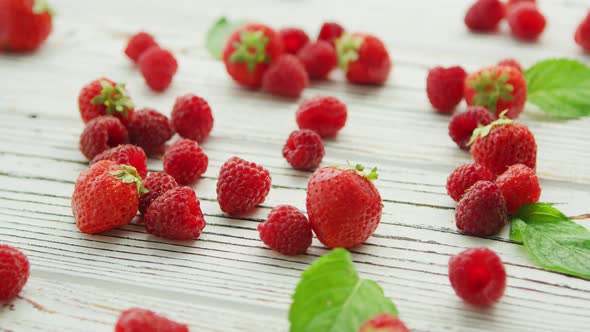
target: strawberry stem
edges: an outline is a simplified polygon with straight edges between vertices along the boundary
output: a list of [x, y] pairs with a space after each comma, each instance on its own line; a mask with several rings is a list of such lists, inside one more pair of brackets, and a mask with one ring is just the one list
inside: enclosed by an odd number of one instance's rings
[[354, 171], [359, 175], [365, 178], [370, 181], [374, 181], [374, 180], [378, 179], [377, 167], [373, 167], [369, 172], [370, 173], [365, 173], [366, 169], [364, 165], [360, 164], [352, 165], [347, 161], [347, 166], [335, 165], [330, 166], [332, 167], [344, 170], [350, 170]]
[[101, 93], [97, 96], [92, 99], [92, 103], [96, 105], [102, 105], [106, 106], [106, 114], [113, 115], [117, 112], [121, 114], [126, 118], [128, 110], [132, 109], [134, 106], [128, 95], [125, 89], [125, 84], [121, 83], [118, 83], [113, 86], [108, 82], [104, 80], [101, 80], [100, 83], [102, 87]]
[[339, 66], [346, 72], [348, 67], [349, 63], [358, 59], [359, 55], [358, 54], [360, 48], [364, 41], [362, 37], [358, 36], [354, 36], [349, 34], [346, 34], [341, 37], [335, 40], [335, 42]]
[[47, 12], [52, 16], [55, 16], [55, 12], [53, 8], [50, 6], [46, 0], [35, 0], [32, 9], [33, 13], [38, 15]]
[[229, 62], [246, 63], [249, 72], [253, 72], [256, 68], [256, 64], [270, 62], [271, 59], [266, 51], [266, 47], [270, 40], [264, 33], [263, 31], [243, 31], [240, 35], [240, 41], [235, 43], [234, 44], [235, 51], [229, 56]]
[[468, 83], [476, 92], [476, 94], [472, 104], [486, 107], [493, 113], [495, 113], [497, 104], [499, 100], [508, 101], [514, 100], [512, 93], [514, 89], [512, 84], [507, 83], [510, 77], [509, 73], [502, 73], [501, 75], [495, 70], [483, 70], [474, 80]]
[[480, 138], [486, 137], [494, 126], [505, 125], [513, 123], [513, 121], [509, 118], [505, 116], [508, 110], [504, 110], [500, 115], [498, 119], [485, 126], [479, 124], [477, 128], [473, 132], [472, 136], [467, 144], [469, 146], [473, 144], [479, 136]]
[[142, 184], [142, 179], [135, 168], [133, 166], [122, 164], [121, 169], [109, 172], [111, 175], [115, 176], [115, 178], [119, 179], [124, 183], [135, 183], [139, 195], [149, 192], [149, 190], [145, 188]]

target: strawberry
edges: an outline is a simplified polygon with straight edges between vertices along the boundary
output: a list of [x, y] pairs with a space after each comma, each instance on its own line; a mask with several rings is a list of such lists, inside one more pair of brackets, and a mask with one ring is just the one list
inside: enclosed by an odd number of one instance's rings
[[226, 43], [222, 57], [229, 75], [240, 85], [253, 88], [261, 86], [262, 81], [262, 77], [271, 62], [278, 58], [283, 53], [283, 44], [280, 35], [274, 30], [266, 25], [254, 23], [251, 23], [239, 28], [231, 34]]
[[576, 30], [575, 34], [574, 39], [577, 44], [585, 50], [583, 51], [590, 53], [590, 12], [588, 12], [584, 19], [580, 22]]
[[315, 171], [308, 182], [306, 204], [309, 220], [315, 233], [320, 241], [329, 248], [352, 248], [362, 243], [371, 236], [379, 224], [381, 218], [382, 208], [381, 197], [378, 191], [372, 183], [377, 177], [376, 167], [368, 174], [363, 174], [363, 165], [357, 165], [353, 168], [351, 167], [343, 168], [331, 166], [321, 168]]
[[347, 80], [354, 83], [363, 84], [383, 84], [387, 79], [392, 67], [392, 63], [387, 50], [381, 40], [372, 35], [355, 33], [356, 34], [346, 34], [336, 40], [336, 47], [339, 64], [346, 74]]
[[132, 116], [134, 111], [134, 106], [125, 88], [125, 84], [121, 83], [116, 83], [106, 78], [100, 78], [89, 83], [81, 89], [78, 99], [78, 106], [82, 120], [86, 123], [99, 116], [106, 115], [113, 115], [120, 119], [126, 125]]
[[52, 10], [48, 5], [46, 0], [2, 0], [0, 3], [0, 50], [6, 50], [16, 52], [29, 52], [38, 49], [48, 37], [52, 30]]
[[516, 69], [520, 72], [524, 72], [523, 71], [521, 64], [515, 59], [511, 58], [507, 58], [502, 60], [497, 63], [498, 66], [507, 66], [512, 67]]
[[465, 98], [468, 105], [476, 105], [486, 107], [490, 112], [494, 113], [498, 116], [503, 112], [507, 110], [506, 116], [512, 119], [517, 118], [523, 110], [527, 97], [527, 91], [526, 82], [522, 73], [513, 67], [503, 66], [492, 66], [480, 70], [469, 75], [465, 80], [464, 91]]
[[360, 327], [358, 332], [411, 332], [400, 319], [390, 314], [386, 313], [383, 313], [373, 317], [367, 321]]

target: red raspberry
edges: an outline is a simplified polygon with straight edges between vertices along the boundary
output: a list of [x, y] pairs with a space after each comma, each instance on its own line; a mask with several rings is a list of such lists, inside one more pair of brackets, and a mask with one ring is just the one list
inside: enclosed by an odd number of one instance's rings
[[97, 163], [98, 161], [105, 160], [109, 160], [119, 164], [124, 164], [133, 166], [141, 177], [145, 178], [148, 172], [147, 167], [147, 158], [143, 148], [129, 144], [123, 144], [116, 147], [104, 151], [93, 158], [91, 164]]
[[165, 192], [151, 203], [144, 216], [145, 225], [148, 233], [165, 238], [175, 240], [186, 240], [197, 239], [206, 225], [200, 206], [199, 202], [194, 191], [188, 187], [178, 187]]
[[302, 62], [310, 78], [315, 79], [326, 79], [329, 74], [337, 65], [337, 56], [334, 47], [327, 42], [321, 40], [316, 42], [312, 42], [305, 45], [297, 54], [298, 59]]
[[27, 257], [22, 252], [15, 248], [4, 244], [0, 244], [0, 280], [3, 280], [0, 284], [0, 301], [8, 301], [17, 296], [27, 282], [30, 272], [29, 262]]
[[112, 116], [102, 116], [92, 120], [87, 124], [80, 137], [80, 150], [89, 161], [102, 152], [118, 145], [128, 143], [128, 132], [124, 125], [116, 118]]
[[465, 192], [458, 204], [455, 211], [456, 223], [457, 228], [463, 233], [479, 236], [488, 236], [497, 234], [508, 221], [508, 213], [505, 200], [498, 186], [492, 182], [488, 181], [478, 181]]
[[203, 173], [207, 170], [208, 164], [208, 158], [207, 156], [197, 142], [187, 139], [180, 139], [171, 145], [166, 151], [163, 158], [163, 167], [165, 172], [173, 177], [179, 184], [188, 185], [195, 183]]
[[367, 321], [360, 327], [359, 332], [411, 332], [400, 319], [392, 315], [387, 313], [383, 313], [373, 317]]
[[546, 20], [543, 14], [542, 14], [534, 3], [524, 2], [511, 7], [507, 15], [507, 20], [510, 27], [512, 35], [520, 39], [530, 41], [534, 41], [541, 35], [545, 28], [546, 24]]
[[125, 88], [125, 84], [121, 83], [116, 83], [106, 78], [102, 78], [93, 81], [83, 87], [80, 92], [78, 99], [78, 105], [80, 114], [85, 124], [95, 118], [104, 115], [113, 115], [120, 119], [125, 125], [133, 115], [134, 111], [134, 106]]
[[500, 61], [499, 61], [497, 65], [500, 66], [506, 66], [511, 67], [518, 70], [519, 72], [523, 72], [521, 64], [516, 60], [511, 58], [507, 58]]
[[174, 132], [170, 125], [168, 118], [164, 115], [152, 109], [146, 108], [136, 112], [127, 126], [131, 143], [142, 147], [149, 155], [153, 155], [163, 151], [163, 147], [168, 140], [173, 136]]
[[541, 194], [541, 189], [538, 178], [533, 170], [526, 166], [521, 164], [516, 164], [511, 166], [502, 174], [496, 179], [495, 183], [500, 189], [506, 201], [508, 212], [512, 214], [517, 211], [519, 207], [525, 204], [534, 203], [538, 202]]
[[312, 241], [312, 231], [310, 223], [305, 216], [295, 207], [288, 205], [281, 205], [272, 209], [267, 218], [267, 221], [260, 223], [257, 228], [259, 232], [260, 238], [264, 243], [274, 250], [285, 255], [297, 255], [304, 254], [311, 245]]
[[581, 23], [577, 27], [574, 39], [577, 44], [582, 47], [585, 51], [590, 53], [590, 11]]
[[452, 286], [456, 294], [466, 302], [474, 305], [483, 306], [491, 305], [502, 297], [506, 286], [506, 274], [503, 263], [498, 255], [488, 248], [482, 247], [480, 248], [470, 248], [452, 257], [449, 262], [449, 278]]
[[454, 142], [462, 149], [467, 150], [469, 149], [467, 145], [475, 129], [480, 125], [484, 126], [496, 120], [496, 116], [488, 111], [485, 107], [479, 106], [468, 106], [465, 112], [453, 114], [449, 123], [449, 135]]
[[430, 70], [427, 77], [426, 91], [430, 102], [436, 111], [443, 113], [452, 113], [455, 107], [460, 103], [463, 98], [464, 81], [467, 76], [467, 74], [464, 69], [458, 66], [448, 67], [449, 68], [437, 67]]
[[151, 173], [142, 181], [142, 185], [149, 191], [145, 193], [140, 194], [139, 211], [142, 215], [145, 214], [148, 208], [154, 200], [166, 192], [179, 186], [173, 177], [168, 174], [160, 172], [154, 172], [156, 173]]
[[167, 89], [178, 69], [178, 65], [176, 60], [172, 53], [156, 46], [153, 46], [141, 55], [138, 61], [139, 68], [144, 78], [147, 85], [153, 90], [157, 92], [161, 92]]
[[292, 132], [289, 136], [286, 143], [283, 148], [283, 155], [294, 169], [303, 170], [313, 170], [319, 166], [325, 154], [323, 143], [320, 136], [314, 131], [306, 129], [300, 129]]
[[486, 168], [478, 164], [465, 164], [455, 169], [448, 177], [446, 186], [449, 196], [454, 200], [458, 202], [467, 190], [478, 181], [493, 181], [495, 176]]
[[115, 327], [115, 332], [189, 332], [189, 329], [187, 325], [175, 322], [148, 310], [136, 308], [131, 308], [121, 313], [119, 318]]
[[304, 89], [308, 84], [308, 77], [305, 68], [296, 56], [289, 54], [284, 54], [272, 63], [263, 76], [262, 86], [265, 91], [278, 95], [295, 98], [299, 97]]
[[129, 40], [125, 50], [125, 54], [134, 62], [137, 63], [141, 55], [147, 50], [153, 46], [158, 46], [157, 42], [156, 42], [151, 34], [144, 32], [140, 32], [133, 35]]
[[176, 99], [171, 116], [171, 124], [176, 131], [181, 137], [191, 139], [200, 143], [208, 137], [213, 125], [214, 121], [211, 109], [206, 100], [193, 94], [187, 94]]
[[217, 185], [217, 199], [222, 211], [231, 215], [235, 215], [247, 212], [263, 202], [269, 193], [271, 185], [271, 178], [268, 170], [259, 165], [242, 159], [237, 157], [232, 157], [224, 163], [220, 170]]
[[346, 105], [334, 97], [326, 96], [317, 96], [305, 100], [301, 103], [296, 113], [296, 121], [300, 129], [310, 129], [315, 131], [323, 138], [331, 138], [335, 137], [339, 130], [343, 128], [346, 122], [347, 116], [347, 109]]
[[284, 46], [284, 50], [286, 53], [295, 54], [305, 45], [309, 42], [309, 38], [305, 31], [299, 28], [286, 28], [279, 31], [279, 34], [282, 40]]
[[505, 8], [503, 3], [499, 0], [477, 0], [468, 10], [464, 19], [464, 22], [471, 31], [479, 32], [496, 31], [500, 22], [505, 16]]
[[322, 40], [327, 42], [334, 46], [335, 39], [340, 38], [344, 34], [345, 30], [340, 24], [333, 22], [325, 22], [321, 27], [320, 31], [318, 35], [318, 40]]
[[30, 52], [39, 48], [48, 37], [52, 30], [52, 17], [53, 13], [51, 9], [45, 1], [37, 0], [2, 0], [0, 3], [0, 52], [4, 49], [14, 52]]

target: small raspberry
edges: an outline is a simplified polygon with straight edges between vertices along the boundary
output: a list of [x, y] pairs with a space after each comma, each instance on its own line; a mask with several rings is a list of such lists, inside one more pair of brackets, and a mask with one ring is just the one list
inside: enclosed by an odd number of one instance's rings
[[181, 185], [189, 185], [195, 183], [203, 173], [207, 170], [208, 164], [208, 158], [207, 156], [197, 142], [187, 139], [180, 139], [171, 145], [166, 151], [163, 158], [163, 167], [165, 172], [170, 175]]
[[454, 142], [462, 149], [467, 150], [469, 149], [467, 145], [474, 131], [478, 126], [482, 125], [484, 126], [496, 120], [496, 116], [490, 112], [485, 107], [479, 106], [468, 106], [464, 112], [454, 114], [449, 123], [449, 135]]
[[298, 59], [302, 62], [310, 78], [315, 79], [326, 79], [329, 74], [337, 65], [337, 55], [334, 47], [327, 42], [322, 40], [315, 42], [311, 42], [302, 47], [300, 51], [297, 54]]
[[273, 94], [289, 97], [298, 98], [304, 89], [308, 84], [308, 77], [305, 68], [296, 56], [289, 54], [285, 54], [278, 59], [273, 61], [263, 76], [262, 85], [264, 90]]
[[0, 301], [8, 301], [17, 296], [27, 282], [30, 272], [29, 262], [27, 257], [22, 252], [15, 248], [4, 244], [0, 244], [0, 281]]
[[171, 124], [176, 131], [181, 137], [191, 139], [200, 143], [208, 137], [213, 125], [214, 121], [211, 109], [206, 100], [193, 94], [187, 94], [176, 99], [171, 115]]
[[137, 63], [141, 55], [147, 50], [153, 46], [158, 46], [157, 42], [154, 40], [153, 36], [148, 33], [144, 32], [140, 32], [133, 35], [129, 40], [125, 50], [125, 54], [134, 62]]
[[142, 147], [149, 155], [153, 155], [163, 151], [163, 147], [168, 140], [173, 136], [174, 132], [170, 125], [168, 118], [164, 115], [152, 109], [146, 108], [136, 112], [127, 126], [131, 143]]
[[446, 186], [449, 196], [455, 201], [459, 202], [464, 193], [474, 184], [479, 181], [494, 181], [494, 174], [484, 167], [478, 164], [472, 163], [474, 164], [466, 164], [458, 167], [448, 177]]
[[160, 48], [156, 46], [154, 46], [144, 52], [139, 59], [138, 64], [141, 72], [148, 86], [154, 91], [159, 92], [166, 90], [171, 83], [174, 75], [176, 74], [178, 67], [177, 61], [171, 52]]
[[464, 81], [467, 76], [467, 74], [464, 69], [458, 66], [445, 68], [441, 67], [436, 67], [430, 70], [427, 77], [427, 89], [426, 89], [429, 100], [436, 111], [442, 113], [452, 113], [455, 107], [460, 103], [463, 98], [464, 85]]
[[400, 319], [392, 315], [387, 313], [383, 313], [373, 317], [365, 322], [360, 328], [358, 332], [411, 332]]
[[541, 188], [537, 177], [534, 170], [522, 164], [516, 164], [511, 166], [494, 181], [501, 191], [506, 201], [509, 214], [512, 214], [517, 211], [519, 207], [525, 204], [534, 203], [538, 202], [541, 194]]
[[133, 166], [137, 171], [141, 178], [145, 178], [148, 172], [147, 167], [147, 158], [143, 148], [129, 144], [123, 144], [116, 147], [104, 151], [93, 158], [90, 165], [102, 160], [109, 160], [119, 164], [124, 164]]
[[166, 192], [179, 186], [173, 177], [168, 174], [161, 172], [155, 172], [150, 174], [142, 181], [142, 185], [149, 191], [140, 195], [139, 211], [142, 215], [145, 214], [148, 208], [154, 200]]
[[242, 159], [237, 157], [232, 157], [224, 163], [220, 170], [217, 185], [217, 199], [222, 211], [228, 214], [233, 215], [239, 214], [247, 212], [263, 202], [269, 193], [271, 185], [271, 178], [268, 170], [259, 165]]
[[288, 205], [281, 205], [272, 209], [267, 218], [267, 221], [260, 223], [257, 228], [259, 232], [260, 238], [264, 243], [274, 250], [285, 255], [297, 255], [304, 254], [311, 245], [312, 241], [312, 230], [311, 225], [305, 216], [295, 207]]
[[346, 105], [334, 97], [326, 96], [317, 96], [305, 100], [301, 103], [296, 113], [296, 120], [300, 129], [310, 129], [315, 131], [323, 138], [332, 138], [344, 127], [347, 117], [347, 109]]
[[449, 262], [449, 276], [450, 282], [456, 294], [466, 302], [474, 305], [483, 306], [491, 305], [502, 297], [506, 286], [506, 274], [503, 263], [498, 255], [488, 248], [482, 247], [480, 248], [470, 248], [452, 257]]
[[299, 28], [286, 28], [279, 31], [280, 36], [283, 43], [285, 53], [295, 54], [305, 45], [309, 42], [309, 38], [305, 31]]
[[80, 150], [89, 161], [102, 152], [118, 145], [128, 143], [128, 132], [124, 125], [116, 118], [112, 116], [100, 116], [88, 122], [80, 137]]
[[307, 129], [300, 129], [292, 132], [289, 136], [286, 143], [283, 148], [283, 155], [294, 169], [303, 170], [313, 170], [319, 166], [325, 153], [323, 143], [320, 136], [314, 131]]
[[519, 4], [512, 6], [508, 12], [507, 16], [507, 20], [510, 27], [512, 35], [520, 39], [530, 41], [534, 41], [541, 35], [545, 28], [546, 24], [546, 20], [543, 14], [542, 14], [534, 3], [524, 2]]
[[590, 11], [587, 15], [578, 26], [576, 30], [574, 38], [575, 42], [587, 52], [590, 53]]
[[318, 40], [322, 40], [327, 42], [334, 46], [335, 39], [339, 38], [344, 34], [345, 30], [340, 24], [333, 22], [325, 22], [321, 27], [320, 31], [318, 35]]
[[187, 325], [175, 322], [148, 310], [136, 308], [131, 308], [121, 313], [119, 318], [115, 327], [115, 332], [189, 332], [189, 329]]
[[503, 3], [499, 0], [477, 0], [468, 10], [464, 19], [464, 22], [471, 31], [479, 32], [496, 31], [500, 22], [505, 16], [505, 8]]
[[456, 226], [462, 233], [480, 236], [496, 235], [508, 221], [508, 213], [505, 200], [498, 186], [492, 182], [488, 181], [478, 181], [465, 192], [458, 204], [455, 212]]
[[521, 72], [523, 71], [522, 68], [521, 64], [516, 60], [511, 58], [506, 58], [508, 59], [504, 59], [498, 62], [497, 66], [506, 66], [514, 68]]

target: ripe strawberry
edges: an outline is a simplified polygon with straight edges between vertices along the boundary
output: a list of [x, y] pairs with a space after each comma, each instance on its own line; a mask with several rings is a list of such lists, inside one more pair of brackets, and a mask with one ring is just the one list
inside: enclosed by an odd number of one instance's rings
[[511, 58], [507, 58], [500, 61], [499, 61], [497, 65], [500, 66], [507, 66], [512, 67], [522, 73], [523, 72], [521, 64], [516, 60]]
[[427, 77], [426, 91], [431, 104], [437, 112], [450, 114], [461, 101], [463, 99], [464, 81], [467, 75], [464, 69], [458, 66], [448, 67], [449, 68], [437, 67], [430, 70]]
[[247, 212], [263, 202], [269, 193], [271, 185], [271, 178], [268, 170], [259, 165], [242, 159], [237, 157], [232, 157], [224, 163], [220, 170], [217, 185], [217, 199], [222, 211], [228, 214], [233, 215], [241, 214]]
[[343, 128], [346, 122], [347, 116], [347, 109], [346, 105], [334, 97], [326, 96], [317, 96], [305, 100], [301, 103], [296, 113], [296, 121], [300, 129], [310, 129], [316, 132], [323, 138], [331, 138], [335, 137], [339, 130]]
[[327, 42], [334, 46], [335, 44], [335, 40], [341, 37], [345, 33], [345, 29], [339, 24], [334, 22], [325, 22], [321, 27], [320, 31], [318, 35], [318, 41], [322, 40]]
[[127, 165], [120, 165], [108, 160], [98, 162], [81, 172], [76, 182], [72, 199], [72, 210], [79, 229], [83, 232], [92, 234], [109, 230], [113, 228], [128, 224], [134, 217], [138, 211], [139, 195], [147, 190], [141, 185], [141, 179], [134, 167]]
[[167, 117], [153, 109], [146, 108], [136, 112], [127, 126], [131, 143], [139, 146], [145, 150], [150, 155], [154, 155], [164, 150], [165, 143], [173, 136], [174, 132]]
[[464, 193], [474, 184], [479, 181], [493, 181], [495, 177], [488, 169], [478, 164], [465, 164], [455, 169], [448, 177], [446, 186], [447, 192], [452, 199], [459, 202]]
[[489, 181], [478, 181], [466, 191], [460, 200], [455, 210], [456, 226], [462, 233], [480, 236], [488, 236], [497, 234], [508, 223], [508, 213], [505, 200], [500, 190], [497, 185]]
[[340, 247], [345, 248], [352, 248], [362, 243], [371, 236], [379, 224], [381, 218], [382, 206], [380, 194], [371, 181], [377, 178], [376, 167], [368, 174], [363, 173], [364, 167], [358, 165], [354, 168], [341, 168], [329, 166], [318, 169], [311, 177], [308, 183], [306, 205], [309, 219], [313, 229], [319, 240], [326, 246], [330, 248]]
[[525, 165], [534, 170], [536, 166], [537, 146], [533, 134], [525, 125], [501, 116], [500, 118], [486, 126], [475, 130], [472, 138], [473, 144], [471, 149], [471, 153], [475, 162], [484, 166], [495, 174], [502, 174], [509, 166], [520, 163]]
[[477, 0], [468, 10], [464, 19], [464, 22], [471, 31], [478, 32], [488, 32], [497, 30], [499, 23], [506, 16], [504, 4], [499, 0]]
[[325, 154], [324, 146], [320, 136], [314, 131], [306, 129], [302, 129], [294, 131], [290, 134], [282, 151], [283, 155], [294, 169], [303, 170], [313, 170], [319, 166]]
[[181, 137], [190, 139], [201, 143], [208, 137], [210, 132], [212, 129], [214, 121], [211, 109], [206, 100], [193, 94], [187, 94], [176, 99], [171, 115], [171, 124], [176, 131]]
[[577, 27], [574, 38], [575, 42], [587, 52], [590, 53], [590, 11], [587, 15]]
[[52, 30], [52, 10], [45, 0], [2, 0], [0, 3], [0, 50], [6, 50], [14, 52], [30, 52], [39, 48], [48, 37]]
[[329, 74], [337, 65], [337, 56], [334, 47], [325, 41], [319, 40], [320, 41], [307, 43], [297, 54], [298, 59], [302, 62], [310, 78], [315, 79], [326, 79]]
[[30, 268], [28, 259], [22, 252], [15, 248], [4, 244], [0, 244], [0, 281], [0, 301], [9, 301], [16, 297], [25, 285], [29, 277], [30, 272]]
[[239, 84], [246, 87], [254, 88], [259, 87], [262, 83], [262, 77], [271, 62], [279, 58], [283, 51], [283, 44], [280, 35], [274, 30], [266, 25], [254, 23], [251, 23], [239, 28], [231, 34], [226, 43], [222, 57], [229, 75]]
[[304, 89], [308, 84], [308, 77], [305, 68], [296, 56], [289, 54], [284, 54], [272, 63], [263, 75], [262, 86], [264, 90], [273, 94], [289, 97], [298, 98]]
[[305, 31], [299, 28], [284, 28], [279, 31], [279, 33], [283, 43], [285, 52], [291, 54], [297, 54], [301, 48], [309, 42], [309, 38]]
[[197, 239], [206, 225], [199, 203], [194, 191], [188, 187], [177, 187], [164, 193], [153, 201], [147, 210], [144, 217], [147, 232], [154, 235], [174, 240], [186, 240]]
[[134, 106], [125, 88], [125, 84], [121, 83], [116, 83], [106, 78], [102, 78], [93, 81], [83, 87], [80, 92], [78, 100], [79, 111], [83, 121], [86, 123], [95, 118], [104, 115], [113, 115], [120, 119], [125, 125], [132, 116], [134, 111]]
[[173, 78], [176, 73], [178, 68], [178, 64], [173, 54], [167, 50], [162, 49], [156, 45], [147, 50], [139, 57], [138, 64], [141, 72], [147, 85], [154, 91], [158, 92], [162, 92], [168, 88], [171, 83]]
[[188, 185], [195, 183], [207, 169], [209, 159], [197, 142], [187, 139], [180, 139], [172, 144], [166, 151], [163, 158], [163, 167], [165, 172], [173, 177], [179, 184]]
[[143, 215], [145, 214], [148, 208], [154, 200], [166, 192], [179, 186], [173, 177], [168, 174], [161, 172], [151, 172], [147, 177], [143, 179], [142, 184], [148, 191], [140, 195], [139, 212]]
[[127, 130], [123, 124], [113, 116], [102, 116], [92, 120], [87, 124], [80, 137], [79, 146], [81, 151], [87, 159], [91, 160], [99, 154], [107, 150], [120, 144], [129, 143], [128, 134]]
[[474, 105], [483, 106], [498, 116], [507, 109], [506, 116], [512, 119], [517, 118], [523, 110], [527, 97], [527, 91], [526, 82], [521, 72], [514, 68], [505, 66], [494, 66], [482, 69], [469, 75], [465, 81], [464, 93], [466, 101], [468, 105]]
[[545, 28], [546, 24], [546, 20], [543, 14], [542, 14], [534, 3], [525, 2], [512, 6], [507, 13], [507, 20], [510, 27], [512, 35], [520, 39], [528, 41], [534, 41], [541, 35]]
[[189, 332], [189, 329], [187, 325], [175, 322], [148, 310], [136, 308], [132, 308], [122, 312], [115, 326], [115, 332]]
[[454, 142], [462, 149], [469, 150], [467, 145], [475, 129], [480, 125], [485, 126], [497, 119], [495, 115], [489, 112], [485, 107], [479, 106], [468, 106], [464, 112], [457, 113], [452, 116], [449, 125], [449, 135]]
[[522, 164], [516, 164], [511, 166], [494, 181], [501, 191], [506, 201], [509, 214], [515, 213], [519, 207], [525, 204], [534, 203], [538, 202], [541, 192], [541, 188], [537, 177], [534, 170]]
[[392, 315], [387, 313], [383, 313], [373, 317], [367, 321], [360, 327], [359, 332], [411, 332], [400, 319]]
[[259, 232], [260, 239], [268, 246], [272, 249], [285, 255], [299, 255], [304, 254], [311, 245], [313, 236], [311, 226], [306, 217], [295, 207], [288, 205], [280, 205], [273, 208], [269, 214], [266, 221], [259, 224], [257, 228]]
[[374, 84], [379, 85], [384, 83], [388, 77], [392, 67], [392, 63], [387, 50], [381, 40], [372, 35], [355, 33], [356, 34], [346, 34], [336, 40], [336, 47], [339, 64], [346, 74], [347, 80], [354, 83], [363, 84]]
[[92, 159], [91, 164], [94, 164], [102, 160], [109, 160], [119, 164], [124, 164], [132, 166], [136, 169], [141, 178], [145, 178], [148, 172], [147, 167], [147, 158], [143, 148], [129, 144], [122, 144], [108, 150], [106, 150], [96, 156]]
[[153, 46], [158, 46], [157, 42], [156, 42], [151, 34], [144, 32], [138, 32], [129, 39], [128, 43], [124, 52], [133, 62], [137, 63], [141, 55], [147, 50]]

